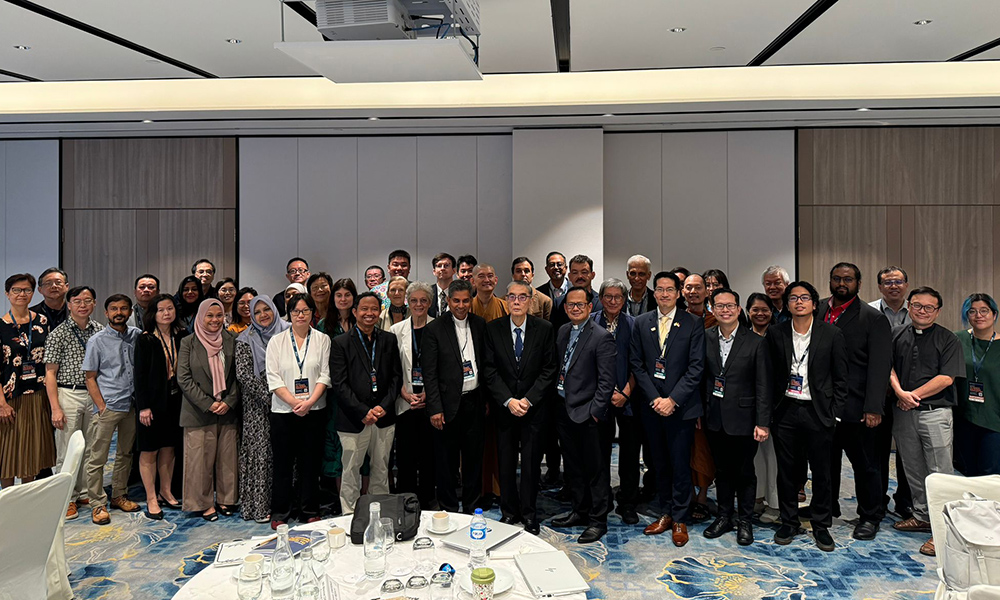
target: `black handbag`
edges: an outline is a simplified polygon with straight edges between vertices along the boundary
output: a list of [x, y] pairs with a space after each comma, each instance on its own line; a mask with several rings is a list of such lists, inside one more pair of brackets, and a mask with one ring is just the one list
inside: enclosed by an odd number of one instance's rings
[[392, 518], [395, 541], [405, 541], [415, 537], [419, 527], [421, 510], [419, 501], [415, 493], [404, 493], [402, 494], [374, 495], [365, 495], [360, 497], [356, 503], [355, 509], [350, 528], [350, 536], [352, 544], [362, 544], [364, 539], [364, 533], [369, 523], [369, 516], [370, 504], [374, 502], [380, 502], [380, 518]]

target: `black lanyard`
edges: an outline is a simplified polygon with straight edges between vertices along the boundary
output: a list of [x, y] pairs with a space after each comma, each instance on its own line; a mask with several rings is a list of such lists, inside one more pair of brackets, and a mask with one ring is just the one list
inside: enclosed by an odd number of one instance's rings
[[376, 371], [375, 370], [374, 359], [375, 361], [375, 352], [377, 344], [377, 336], [373, 335], [373, 339], [372, 344], [370, 350], [364, 339], [364, 336], [359, 328], [356, 327], [355, 329], [362, 344], [364, 348], [369, 355], [370, 359], [370, 367], [372, 372]]
[[801, 357], [797, 361], [794, 353], [794, 343], [793, 341], [792, 354], [792, 370], [795, 375], [799, 375], [799, 367], [805, 362], [808, 351], [810, 346], [807, 345], [806, 349], [803, 352]]
[[[83, 339], [78, 330], [79, 328], [74, 321], [70, 329], [73, 333], [77, 339], [83, 349], [86, 350], [86, 341]], [[85, 330], [90, 327], [88, 321], [88, 326]]]
[[987, 348], [982, 357], [977, 360], [975, 349], [975, 338], [970, 331], [970, 346], [972, 354], [974, 377], [975, 381], [978, 382], [978, 373], [984, 364], [986, 356], [996, 336], [994, 331], [987, 345]]
[[[27, 349], [30, 353], [33, 335], [31, 318], [30, 316], [30, 312], [29, 310], [28, 332], [28, 336]], [[9, 310], [8, 314], [10, 317], [13, 324], [17, 330], [19, 339], [20, 339], [21, 335], [21, 325], [17, 321], [12, 312], [12, 310]]]
[[301, 359], [300, 359], [296, 341], [294, 336], [293, 329], [289, 328], [290, 339], [292, 344], [295, 355], [295, 358], [298, 366], [300, 377], [302, 376], [303, 370], [311, 339], [312, 327], [306, 337], [305, 348]]

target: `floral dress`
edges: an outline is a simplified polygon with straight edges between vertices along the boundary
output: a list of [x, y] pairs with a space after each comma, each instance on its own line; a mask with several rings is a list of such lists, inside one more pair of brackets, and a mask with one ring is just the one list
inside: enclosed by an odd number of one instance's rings
[[56, 458], [50, 406], [45, 394], [45, 377], [44, 350], [48, 328], [48, 319], [42, 313], [34, 313], [33, 319], [27, 324], [13, 324], [0, 320], [0, 380], [5, 401], [16, 411], [13, 423], [0, 423], [0, 478], [33, 476], [43, 469], [54, 467]]
[[272, 395], [267, 387], [266, 374], [254, 372], [254, 362], [250, 347], [247, 343], [238, 341], [235, 346], [235, 361], [237, 378], [242, 387], [243, 401], [242, 442], [240, 448], [240, 467], [239, 480], [242, 517], [247, 520], [258, 520], [267, 517], [270, 513], [272, 482], [272, 456], [269, 419]]

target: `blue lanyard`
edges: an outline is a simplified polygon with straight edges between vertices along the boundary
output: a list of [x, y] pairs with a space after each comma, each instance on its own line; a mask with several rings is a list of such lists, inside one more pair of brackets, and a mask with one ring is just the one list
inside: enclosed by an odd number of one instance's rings
[[[83, 349], [86, 350], [86, 341], [83, 339], [78, 330], [79, 328], [74, 321], [72, 328], [71, 326], [70, 329], [78, 340]], [[87, 332], [86, 328], [84, 331]], [[88, 327], [89, 329], [89, 322]]]
[[421, 355], [419, 347], [417, 341], [415, 333], [415, 328], [411, 317], [410, 321], [411, 331], [411, 337], [413, 353], [413, 364], [419, 364]]
[[[568, 363], [572, 356], [574, 352], [580, 337], [582, 334], [582, 330], [580, 330], [577, 336], [573, 339], [572, 343], [568, 345], [567, 349], [564, 355], [562, 370], [564, 373], [568, 367]], [[572, 336], [572, 329], [571, 334]]]
[[[28, 334], [28, 338], [27, 349], [30, 355], [30, 353], [33, 335], [32, 328], [32, 323], [29, 310]], [[17, 323], [16, 319], [13, 314], [11, 309], [8, 313], [10, 317], [12, 322], [18, 333], [19, 339], [21, 335], [21, 325]]]
[[373, 336], [373, 341], [370, 351], [364, 339], [364, 336], [359, 328], [356, 327], [355, 329], [362, 344], [365, 350], [369, 353], [370, 357], [370, 363], [371, 371], [374, 372], [375, 370], [374, 359], [375, 361], [375, 351], [377, 343], [377, 336]]
[[289, 328], [289, 332], [291, 343], [295, 354], [295, 358], [299, 369], [300, 378], [302, 376], [303, 370], [311, 339], [312, 327], [306, 337], [305, 348], [301, 359], [300, 359], [298, 350], [292, 328]]
[[984, 364], [986, 356], [996, 336], [994, 331], [989, 341], [986, 350], [982, 356], [982, 357], [977, 360], [975, 349], [975, 338], [970, 331], [970, 346], [972, 354], [974, 377], [975, 381], [978, 382], [978, 373]]

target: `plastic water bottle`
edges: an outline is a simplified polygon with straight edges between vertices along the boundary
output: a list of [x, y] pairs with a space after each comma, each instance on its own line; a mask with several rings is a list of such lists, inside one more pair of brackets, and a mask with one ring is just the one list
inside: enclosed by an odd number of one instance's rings
[[380, 502], [371, 502], [370, 507], [369, 523], [364, 533], [364, 567], [366, 576], [373, 580], [381, 579], [385, 575], [386, 567], [386, 558], [384, 532], [380, 522]]
[[321, 592], [321, 587], [312, 565], [313, 559], [312, 551], [309, 547], [300, 552], [301, 565], [300, 573], [295, 588], [295, 600], [319, 600]]
[[289, 541], [289, 528], [285, 523], [277, 527], [277, 544], [271, 560], [271, 568], [269, 577], [271, 596], [274, 600], [290, 600], [294, 597], [295, 577], [295, 564]]
[[486, 546], [487, 524], [482, 509], [477, 508], [470, 523], [470, 567], [474, 569], [486, 565]]

